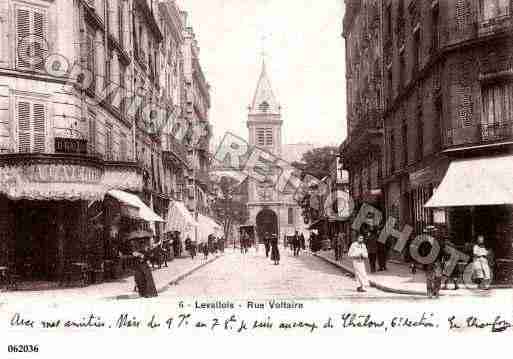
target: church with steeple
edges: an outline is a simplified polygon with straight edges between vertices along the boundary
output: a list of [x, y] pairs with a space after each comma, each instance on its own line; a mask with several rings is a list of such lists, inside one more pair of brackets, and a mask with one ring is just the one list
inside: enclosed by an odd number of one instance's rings
[[[261, 241], [265, 232], [277, 234], [281, 242], [285, 235], [291, 235], [296, 230], [305, 233], [306, 228], [301, 215], [301, 209], [293, 199], [294, 190], [287, 188], [281, 192], [274, 187], [281, 170], [276, 169], [268, 173], [265, 181], [250, 180], [247, 187], [248, 193], [248, 199], [249, 223], [255, 225], [256, 233]], [[248, 118], [247, 123], [249, 144], [267, 151], [280, 158], [284, 158], [282, 143], [282, 108], [273, 92], [265, 61], [263, 59], [261, 71], [251, 105], [248, 108]]]

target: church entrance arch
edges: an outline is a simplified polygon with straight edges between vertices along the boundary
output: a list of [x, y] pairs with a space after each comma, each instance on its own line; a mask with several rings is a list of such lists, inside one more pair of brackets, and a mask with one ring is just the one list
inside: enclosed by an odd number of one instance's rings
[[274, 234], [278, 235], [278, 219], [276, 214], [272, 209], [264, 208], [257, 214], [256, 219], [256, 226], [258, 237], [261, 243], [265, 234], [265, 233]]

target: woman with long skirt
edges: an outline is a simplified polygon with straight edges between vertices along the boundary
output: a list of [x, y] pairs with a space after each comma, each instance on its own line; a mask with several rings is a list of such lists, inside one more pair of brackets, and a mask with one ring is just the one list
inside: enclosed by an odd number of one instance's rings
[[480, 234], [477, 238], [477, 242], [473, 248], [473, 266], [474, 274], [476, 278], [479, 282], [479, 289], [489, 289], [490, 282], [491, 278], [491, 272], [488, 260], [489, 251], [486, 248], [484, 244], [484, 236]]
[[273, 234], [271, 238], [270, 244], [271, 246], [271, 260], [275, 262], [273, 263], [278, 266], [280, 259], [280, 254], [278, 246], [278, 239], [276, 234]]
[[134, 278], [138, 292], [140, 296], [146, 298], [155, 297], [158, 295], [155, 284], [150, 267], [147, 262], [147, 255], [139, 252], [134, 252], [133, 254], [137, 259], [136, 263], [135, 268]]

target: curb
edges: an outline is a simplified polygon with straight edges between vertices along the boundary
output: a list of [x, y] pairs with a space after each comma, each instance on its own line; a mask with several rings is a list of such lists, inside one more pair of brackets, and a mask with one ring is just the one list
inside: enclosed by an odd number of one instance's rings
[[[383, 285], [372, 280], [369, 280], [370, 286], [382, 291], [395, 294], [412, 295], [426, 296], [426, 292], [422, 291], [419, 291], [395, 288]], [[311, 253], [315, 256], [322, 259], [331, 264], [354, 276], [354, 271], [350, 268], [335, 261], [322, 255], [315, 253]]]
[[[216, 256], [181, 273], [172, 278], [169, 282], [163, 286], [157, 289], [157, 293], [160, 294], [168, 290], [172, 286], [177, 284], [182, 280], [193, 273], [207, 265], [213, 262], [223, 255], [216, 255]], [[115, 296], [106, 298], [106, 299], [113, 300], [136, 299], [140, 298], [140, 295], [133, 293], [135, 294], [127, 294]]]

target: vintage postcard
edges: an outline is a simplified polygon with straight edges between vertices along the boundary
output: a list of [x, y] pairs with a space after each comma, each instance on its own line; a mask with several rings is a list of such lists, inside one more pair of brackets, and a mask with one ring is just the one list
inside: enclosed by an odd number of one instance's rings
[[[0, 0], [0, 358], [45, 358], [166, 355], [168, 349], [180, 347], [194, 357], [225, 340], [241, 347], [230, 355], [254, 355], [261, 350], [274, 356], [289, 355], [287, 340], [294, 338], [294, 356], [318, 356], [331, 346], [309, 344], [329, 338], [354, 338], [353, 349], [393, 337], [453, 342], [453, 338], [512, 338], [513, 318], [513, 0]], [[256, 344], [262, 337], [278, 349]]]

